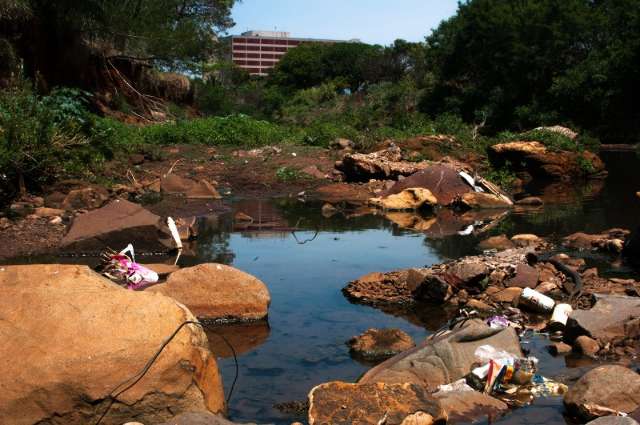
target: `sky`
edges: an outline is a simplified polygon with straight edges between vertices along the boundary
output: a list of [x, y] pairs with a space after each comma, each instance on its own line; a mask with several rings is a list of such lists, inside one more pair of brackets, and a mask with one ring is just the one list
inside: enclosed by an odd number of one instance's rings
[[399, 38], [409, 41], [422, 41], [443, 20], [455, 14], [458, 0], [295, 0], [243, 0], [234, 6], [232, 16], [236, 23], [235, 27], [228, 30], [229, 34], [236, 35], [248, 30], [290, 31], [292, 37], [326, 38], [331, 39], [359, 39], [365, 43], [388, 45]]

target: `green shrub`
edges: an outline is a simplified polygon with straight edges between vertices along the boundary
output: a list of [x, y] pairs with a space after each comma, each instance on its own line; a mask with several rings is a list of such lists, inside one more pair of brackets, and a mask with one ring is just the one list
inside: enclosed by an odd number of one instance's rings
[[281, 126], [265, 121], [252, 118], [245, 115], [233, 115], [226, 117], [219, 117], [201, 118], [190, 120], [184, 120], [148, 126], [141, 129], [142, 137], [145, 143], [169, 145], [174, 144], [203, 144], [211, 146], [225, 145], [253, 147], [280, 143], [287, 140], [289, 134]]

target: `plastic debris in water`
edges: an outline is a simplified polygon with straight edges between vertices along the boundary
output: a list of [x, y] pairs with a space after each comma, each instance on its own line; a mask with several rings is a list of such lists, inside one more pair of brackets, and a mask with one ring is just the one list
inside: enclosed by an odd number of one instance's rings
[[491, 328], [496, 329], [503, 329], [509, 327], [511, 323], [505, 316], [494, 316], [487, 319], [487, 323]]
[[[135, 290], [157, 282], [159, 278], [157, 273], [135, 262], [135, 256], [132, 244], [129, 244], [126, 248], [119, 252], [110, 250], [102, 254], [103, 262], [103, 275], [129, 289]], [[132, 257], [127, 256], [128, 252]]]

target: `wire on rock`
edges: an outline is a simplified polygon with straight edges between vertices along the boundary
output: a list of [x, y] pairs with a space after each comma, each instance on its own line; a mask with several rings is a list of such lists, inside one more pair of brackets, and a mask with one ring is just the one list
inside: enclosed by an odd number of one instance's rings
[[207, 329], [222, 340], [230, 350], [234, 358], [235, 370], [235, 376], [226, 399], [227, 406], [229, 404], [239, 375], [239, 366], [235, 349], [224, 336], [214, 331], [209, 325], [194, 321], [185, 321], [178, 326], [170, 336], [166, 339], [142, 368], [139, 372], [117, 385], [107, 396], [109, 399], [109, 404], [98, 420], [94, 425], [99, 425], [106, 416], [119, 396], [134, 386], [144, 377], [166, 347], [176, 336], [183, 327], [190, 324], [202, 327], [203, 329]]

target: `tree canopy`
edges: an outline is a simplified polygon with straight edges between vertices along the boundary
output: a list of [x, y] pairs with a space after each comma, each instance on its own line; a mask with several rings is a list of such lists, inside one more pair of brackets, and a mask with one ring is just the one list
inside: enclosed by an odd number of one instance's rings
[[640, 127], [638, 111], [632, 105], [638, 93], [640, 49], [640, 2], [632, 0], [473, 0], [460, 4], [456, 15], [441, 24], [427, 40], [426, 60], [434, 75], [435, 86], [423, 99], [422, 110], [434, 115], [450, 111], [472, 121], [480, 113], [487, 115], [494, 128], [526, 128], [536, 125], [563, 122], [587, 128], [612, 137], [636, 134]]
[[23, 62], [25, 74], [32, 78], [41, 77], [49, 84], [63, 84], [87, 78], [91, 68], [91, 60], [101, 56], [123, 56], [150, 61], [168, 68], [183, 68], [191, 63], [207, 59], [213, 51], [218, 33], [233, 25], [229, 14], [235, 0], [0, 0], [0, 37], [8, 41]]

